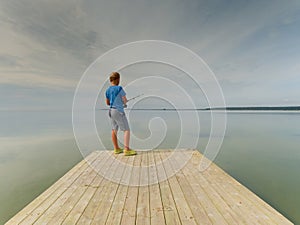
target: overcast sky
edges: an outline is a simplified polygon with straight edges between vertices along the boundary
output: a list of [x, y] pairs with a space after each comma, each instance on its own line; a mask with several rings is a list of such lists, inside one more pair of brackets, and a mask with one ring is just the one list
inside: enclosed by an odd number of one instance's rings
[[[129, 42], [147, 39], [163, 40], [177, 43], [190, 49], [199, 55], [208, 65], [216, 76], [222, 88], [227, 106], [252, 105], [300, 105], [300, 0], [261, 0], [257, 1], [235, 0], [151, 0], [121, 0], [117, 1], [85, 0], [29, 0], [25, 1], [13, 0], [0, 0], [0, 25], [1, 29], [0, 42], [0, 110], [15, 109], [71, 109], [74, 92], [81, 77], [90, 64], [110, 49]], [[165, 76], [150, 68], [144, 73]], [[131, 65], [132, 77], [128, 80], [134, 80], [135, 68]], [[98, 76], [108, 76], [100, 71]], [[127, 71], [127, 76], [131, 76]]]

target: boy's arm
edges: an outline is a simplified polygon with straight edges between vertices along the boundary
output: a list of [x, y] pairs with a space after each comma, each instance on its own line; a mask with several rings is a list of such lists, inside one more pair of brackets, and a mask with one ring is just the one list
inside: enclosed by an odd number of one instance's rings
[[109, 107], [110, 105], [110, 101], [107, 97], [106, 99], [106, 103]]
[[126, 104], [128, 101], [126, 97], [126, 95], [124, 95], [123, 97], [122, 95], [122, 100], [124, 105], [126, 105]]

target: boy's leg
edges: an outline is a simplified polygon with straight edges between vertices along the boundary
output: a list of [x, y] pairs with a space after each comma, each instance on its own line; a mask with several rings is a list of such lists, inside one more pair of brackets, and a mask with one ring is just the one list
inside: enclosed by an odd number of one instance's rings
[[125, 130], [124, 133], [124, 143], [125, 147], [124, 152], [125, 156], [130, 156], [138, 154], [135, 152], [137, 151], [132, 150], [129, 148], [130, 134], [130, 130]]
[[[124, 131], [124, 152], [125, 156], [137, 155], [136, 151], [132, 150], [131, 151], [129, 147], [130, 137], [130, 131], [127, 119], [125, 113], [118, 112], [117, 110], [112, 110], [112, 116], [114, 117], [115, 121], [115, 126], [119, 128], [123, 131]], [[118, 148], [117, 137], [113, 137], [113, 144], [114, 142], [115, 144], [114, 139], [116, 139], [116, 146], [114, 143], [115, 148], [115, 150], [117, 145]]]
[[130, 130], [125, 130], [124, 133], [124, 148], [125, 150], [129, 150], [130, 148], [129, 149], [130, 135]]
[[120, 149], [118, 144], [117, 135], [117, 130], [114, 130], [113, 128], [112, 132], [111, 137], [112, 135], [112, 140], [114, 147], [114, 149]]

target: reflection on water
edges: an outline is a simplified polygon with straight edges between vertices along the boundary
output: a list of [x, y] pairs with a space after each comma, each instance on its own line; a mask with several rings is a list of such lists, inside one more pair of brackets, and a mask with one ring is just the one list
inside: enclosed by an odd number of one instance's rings
[[[298, 193], [300, 188], [300, 181], [298, 174], [300, 167], [299, 137], [300, 133], [300, 113], [228, 113], [226, 135], [221, 149], [215, 162], [225, 170], [265, 200], [295, 223], [300, 223], [299, 207], [300, 203], [300, 197]], [[0, 134], [0, 177], [1, 181], [0, 192], [0, 224], [2, 224], [49, 186], [76, 163], [81, 160], [82, 156], [76, 145], [73, 134], [71, 112], [20, 112], [8, 113], [0, 112], [1, 125]], [[147, 149], [155, 147], [159, 148], [194, 147], [202, 151], [206, 148], [210, 134], [210, 112], [197, 112], [199, 116], [199, 124], [190, 112], [186, 112], [181, 115], [171, 111], [149, 111], [135, 111], [127, 112], [132, 132], [132, 146], [137, 149], [142, 148]], [[110, 126], [107, 117], [107, 111], [97, 111], [95, 121], [99, 137], [105, 149], [111, 149], [110, 134]], [[91, 151], [97, 148], [92, 139], [83, 151]], [[180, 138], [184, 141], [178, 145]], [[120, 132], [120, 140], [122, 140], [122, 133]], [[184, 120], [184, 127], [180, 122]]]
[[0, 178], [1, 182], [0, 191], [0, 224], [2, 224], [15, 214], [48, 187], [52, 184], [68, 170], [73, 167], [76, 163], [82, 159], [81, 155], [78, 150], [71, 131], [72, 125], [68, 122], [72, 120], [69, 113], [61, 113], [53, 112], [49, 113], [41, 112], [13, 112], [5, 113], [1, 112], [0, 115], [1, 126], [0, 131]]
[[300, 166], [300, 150], [299, 152], [300, 141], [299, 137], [300, 131], [300, 113], [245, 113], [241, 114], [233, 113], [228, 115], [227, 135], [224, 141], [222, 149], [216, 160], [216, 163], [274, 207], [296, 224], [300, 224], [300, 216], [299, 212], [300, 198], [299, 192], [300, 188], [300, 180], [299, 176]]

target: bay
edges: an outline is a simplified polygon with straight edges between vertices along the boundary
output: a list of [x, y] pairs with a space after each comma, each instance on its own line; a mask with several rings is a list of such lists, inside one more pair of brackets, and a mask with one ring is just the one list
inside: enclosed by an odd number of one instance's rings
[[[98, 137], [102, 144], [100, 148], [95, 140], [89, 138], [88, 132], [86, 136], [87, 144], [80, 149], [77, 145], [73, 132], [72, 119], [72, 112], [0, 112], [0, 119], [1, 123], [0, 132], [0, 225], [6, 221], [41, 193], [78, 162], [82, 159], [83, 155], [96, 149], [112, 149], [110, 138], [110, 126], [106, 110], [96, 111], [95, 123]], [[300, 113], [294, 112], [227, 112], [227, 123], [223, 143], [214, 162], [239, 181], [295, 223], [300, 223], [299, 207], [300, 203], [300, 179], [298, 174], [300, 170]], [[208, 142], [221, 138], [211, 133], [211, 121], [212, 117], [210, 112], [193, 111], [127, 110], [127, 114], [131, 129], [131, 142], [132, 148], [139, 149], [168, 148], [195, 148], [202, 152], [206, 149]], [[122, 142], [122, 132], [119, 132], [119, 138]], [[215, 115], [224, 116], [222, 111]]]

